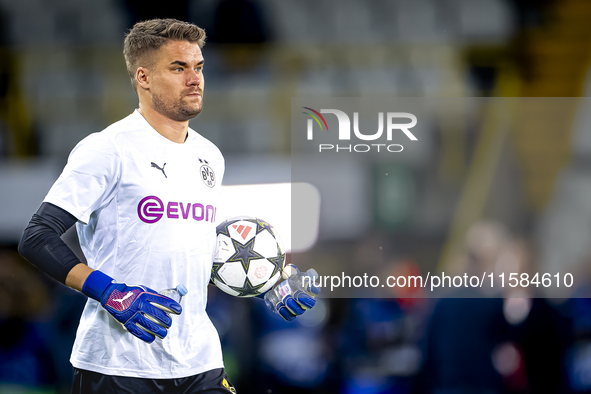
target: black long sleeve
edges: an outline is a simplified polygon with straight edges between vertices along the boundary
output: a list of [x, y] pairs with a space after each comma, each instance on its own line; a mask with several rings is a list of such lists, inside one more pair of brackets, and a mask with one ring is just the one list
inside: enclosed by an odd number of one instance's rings
[[39, 269], [55, 279], [65, 284], [66, 277], [72, 268], [81, 262], [67, 245], [63, 241], [61, 237], [65, 232], [77, 222], [76, 218], [66, 211], [52, 204], [44, 202], [33, 216], [24, 232], [21, 240], [18, 246], [19, 253]]

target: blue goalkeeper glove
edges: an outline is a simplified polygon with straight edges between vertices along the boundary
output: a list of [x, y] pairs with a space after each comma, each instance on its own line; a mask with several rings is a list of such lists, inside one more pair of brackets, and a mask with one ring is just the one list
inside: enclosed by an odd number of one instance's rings
[[312, 270], [302, 274], [296, 266], [289, 264], [283, 269], [283, 278], [287, 278], [265, 294], [264, 297], [266, 304], [270, 309], [279, 314], [287, 321], [291, 321], [315, 305], [316, 299], [320, 292], [320, 288], [314, 284], [314, 280], [317, 275], [316, 271]]
[[145, 286], [129, 286], [123, 283], [116, 283], [113, 278], [99, 271], [93, 271], [88, 277], [83, 285], [82, 292], [89, 297], [99, 301], [104, 308], [133, 335], [148, 343], [152, 343], [156, 336], [163, 339], [167, 334], [167, 329], [171, 326], [172, 320], [168, 313], [179, 315], [182, 311], [182, 307], [175, 301]]

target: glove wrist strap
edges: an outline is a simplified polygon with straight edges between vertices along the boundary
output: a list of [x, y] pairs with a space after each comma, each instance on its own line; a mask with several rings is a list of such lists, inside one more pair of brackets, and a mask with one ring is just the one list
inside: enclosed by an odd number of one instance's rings
[[107, 287], [115, 280], [100, 271], [96, 270], [91, 273], [87, 278], [82, 288], [82, 293], [89, 297], [94, 299], [100, 302], [102, 296]]

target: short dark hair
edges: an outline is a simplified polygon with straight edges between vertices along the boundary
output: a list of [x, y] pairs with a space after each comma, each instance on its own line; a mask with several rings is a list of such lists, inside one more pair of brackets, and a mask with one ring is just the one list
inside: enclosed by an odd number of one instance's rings
[[151, 67], [153, 60], [151, 55], [169, 41], [187, 41], [191, 43], [197, 43], [200, 48], [204, 47], [206, 35], [204, 30], [194, 24], [173, 19], [153, 19], [136, 23], [130, 30], [125, 37], [123, 54], [125, 59], [128, 72], [132, 82], [133, 87], [137, 92], [137, 83], [135, 77], [137, 68], [141, 66]]

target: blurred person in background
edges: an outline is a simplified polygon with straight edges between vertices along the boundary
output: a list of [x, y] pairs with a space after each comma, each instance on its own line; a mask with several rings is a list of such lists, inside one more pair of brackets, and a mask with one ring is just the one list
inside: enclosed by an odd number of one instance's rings
[[412, 376], [417, 373], [420, 361], [420, 353], [417, 346], [413, 342], [414, 327], [410, 314], [402, 309], [397, 299], [353, 299], [348, 302], [347, 314], [339, 338], [338, 347], [340, 368], [343, 372], [343, 377], [341, 393], [352, 394], [360, 392], [371, 394], [383, 394], [392, 392], [403, 393], [409, 393], [412, 386]]
[[[504, 383], [501, 375], [494, 367], [492, 357], [494, 349], [510, 337], [509, 327], [503, 315], [503, 300], [499, 298], [472, 298], [479, 296], [477, 290], [460, 288], [445, 298], [437, 300], [432, 314], [429, 319], [427, 331], [424, 341], [425, 350], [420, 391], [432, 393], [477, 394], [499, 394], [505, 391]], [[505, 230], [500, 224], [492, 222], [481, 222], [474, 225], [466, 235], [465, 267], [458, 269], [467, 273], [489, 271], [496, 262], [506, 242]]]
[[[441, 393], [558, 393], [569, 392], [563, 365], [571, 338], [569, 320], [544, 299], [535, 296], [533, 287], [510, 287], [506, 281], [505, 286], [495, 285], [503, 293], [495, 293], [496, 298], [464, 298], [483, 296], [470, 289], [456, 291], [454, 295], [462, 298], [446, 298], [438, 300], [430, 320], [426, 340], [426, 360], [423, 372], [427, 385], [422, 387], [428, 392]], [[535, 262], [532, 251], [526, 242], [509, 236], [507, 231], [500, 223], [482, 221], [472, 226], [466, 237], [466, 273], [474, 272], [474, 268], [483, 272], [505, 273], [505, 278], [511, 273], [521, 274], [535, 272]]]
[[[511, 328], [511, 334], [507, 341], [499, 345], [492, 354], [493, 362], [498, 372], [502, 374], [508, 391], [513, 392], [531, 392], [558, 393], [569, 392], [564, 365], [567, 350], [572, 342], [572, 330], [571, 323], [565, 314], [546, 299], [535, 293], [538, 289], [534, 284], [524, 287], [511, 287], [506, 284], [504, 288], [503, 312], [505, 319]], [[506, 279], [512, 273], [516, 273], [521, 278], [522, 273], [532, 277], [538, 271], [535, 254], [529, 244], [522, 239], [514, 238], [507, 243], [497, 261], [495, 273], [504, 272]]]
[[[419, 344], [421, 336], [425, 334], [424, 330], [425, 310], [428, 306], [427, 300], [420, 298], [424, 296], [423, 289], [409, 282], [404, 286], [399, 282], [397, 286], [388, 289], [391, 298], [372, 298], [372, 293], [376, 289], [364, 289], [364, 298], [347, 300], [342, 319], [341, 328], [335, 345], [339, 355], [338, 362], [343, 375], [341, 386], [341, 393], [352, 394], [362, 392], [366, 394], [397, 393], [410, 393], [416, 384], [415, 380], [420, 370], [422, 359]], [[393, 246], [387, 237], [380, 238], [372, 234], [359, 244], [356, 257], [362, 269], [368, 272], [379, 270], [381, 278], [420, 276], [421, 272], [416, 262], [407, 257], [384, 257], [402, 254], [399, 245]], [[364, 272], [354, 272], [359, 275]]]
[[[315, 307], [304, 315], [293, 322], [288, 323], [259, 303], [254, 303], [251, 310], [252, 334], [253, 343], [249, 346], [254, 353], [255, 360], [253, 393], [265, 393], [296, 394], [301, 393], [314, 394], [335, 393], [338, 386], [331, 380], [331, 375], [334, 371], [334, 355], [330, 345], [332, 340], [328, 337], [327, 326], [330, 313], [325, 300], [319, 300]], [[249, 353], [248, 359], [253, 360], [253, 353]]]

